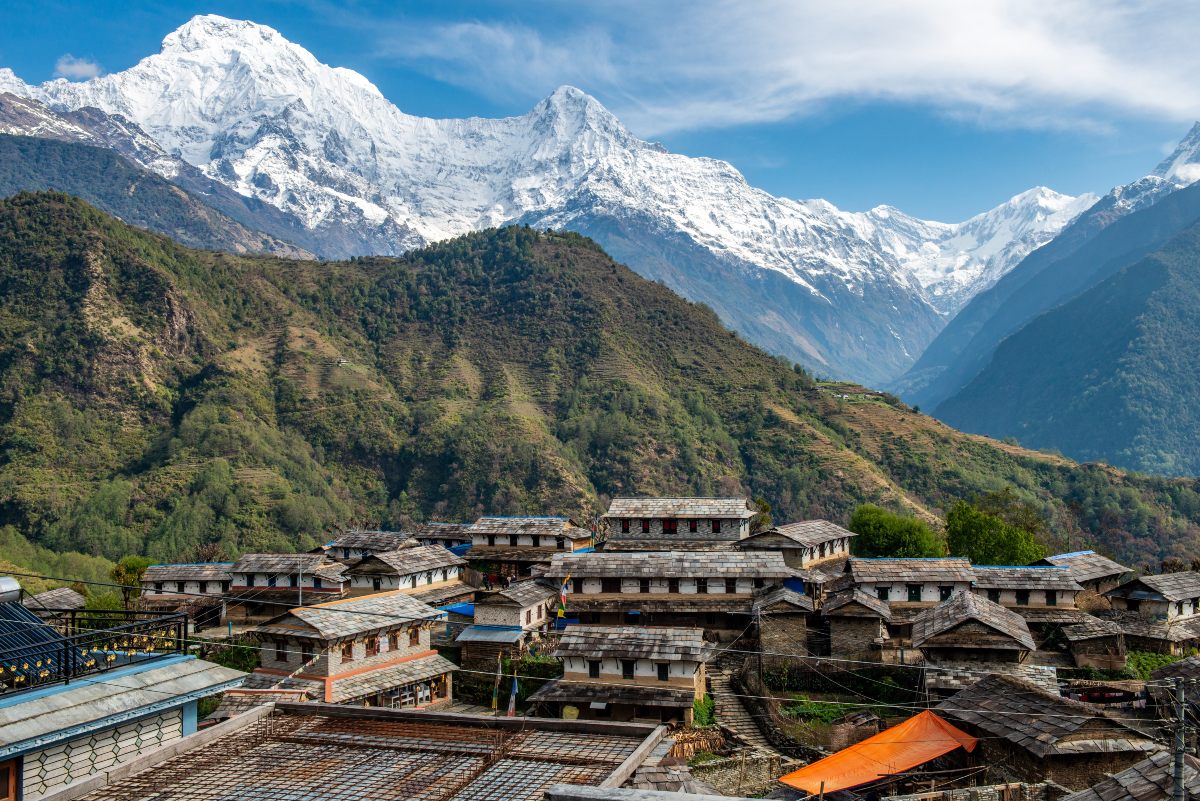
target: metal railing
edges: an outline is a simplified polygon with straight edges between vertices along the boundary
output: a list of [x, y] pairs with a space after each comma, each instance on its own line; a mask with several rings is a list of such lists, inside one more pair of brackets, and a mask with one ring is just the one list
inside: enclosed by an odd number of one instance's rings
[[31, 630], [23, 643], [0, 650], [0, 696], [78, 679], [158, 657], [187, 652], [187, 615], [182, 613], [158, 613], [97, 610], [39, 610], [52, 618], [45, 622], [45, 629]]

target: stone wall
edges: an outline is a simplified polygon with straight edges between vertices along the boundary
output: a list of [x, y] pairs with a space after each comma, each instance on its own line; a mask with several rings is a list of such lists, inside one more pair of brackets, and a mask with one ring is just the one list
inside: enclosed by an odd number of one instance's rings
[[931, 792], [891, 796], [886, 797], [883, 801], [1054, 801], [1064, 794], [1064, 788], [1046, 783], [1028, 784], [1024, 783], [1005, 784], [953, 789]]
[[879, 649], [872, 646], [880, 635], [881, 623], [877, 618], [860, 618], [848, 617], [835, 617], [830, 620], [830, 651], [833, 658], [852, 659], [870, 661], [880, 661]]
[[701, 763], [690, 767], [690, 771], [695, 778], [711, 785], [725, 795], [741, 796], [759, 794], [774, 788], [779, 777], [801, 765], [775, 754], [768, 755], [744, 752], [738, 756]]

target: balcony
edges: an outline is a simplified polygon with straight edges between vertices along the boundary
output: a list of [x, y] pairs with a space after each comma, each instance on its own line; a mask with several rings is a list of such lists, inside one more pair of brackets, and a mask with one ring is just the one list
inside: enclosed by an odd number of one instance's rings
[[141, 611], [77, 610], [41, 610], [49, 619], [43, 620], [16, 603], [4, 603], [0, 617], [0, 697], [75, 680], [153, 659], [186, 651], [187, 615], [182, 613], [167, 614]]

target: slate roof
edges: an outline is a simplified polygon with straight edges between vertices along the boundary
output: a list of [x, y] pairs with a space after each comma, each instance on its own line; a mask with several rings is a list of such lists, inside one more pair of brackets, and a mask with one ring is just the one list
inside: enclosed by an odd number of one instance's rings
[[1068, 568], [1053, 566], [973, 566], [976, 587], [982, 589], [1019, 590], [1052, 590], [1079, 591], [1083, 589], [1074, 578]]
[[70, 587], [62, 587], [42, 592], [25, 598], [21, 601], [23, 606], [36, 612], [42, 610], [55, 610], [82, 609], [86, 603], [86, 597]]
[[1178, 677], [1188, 680], [1200, 679], [1200, 656], [1191, 656], [1154, 670], [1151, 674], [1152, 680], [1171, 679]]
[[477, 602], [484, 605], [515, 605], [523, 607], [530, 606], [558, 595], [558, 588], [552, 587], [541, 581], [535, 580], [524, 580], [511, 583], [507, 588], [494, 592], [481, 595]]
[[521, 535], [535, 535], [553, 537], [562, 536], [574, 540], [588, 538], [592, 536], [590, 531], [580, 527], [573, 521], [568, 518], [558, 517], [508, 517], [492, 516], [480, 518], [468, 527], [467, 531], [473, 536], [494, 534], [498, 536]]
[[[1128, 582], [1105, 593], [1105, 595], [1139, 598], [1152, 597], [1155, 593], [1172, 602], [1200, 597], [1200, 573], [1193, 571], [1143, 576]], [[1139, 584], [1149, 589], [1150, 593], [1137, 588]]]
[[568, 575], [574, 578], [597, 577], [657, 578], [730, 577], [780, 579], [788, 577], [792, 573], [779, 552], [753, 552], [725, 551], [698, 553], [682, 551], [629, 553], [595, 552], [580, 554], [558, 553], [553, 559], [546, 576], [560, 580]]
[[728, 529], [720, 533], [704, 532], [682, 532], [672, 535], [662, 535], [644, 534], [639, 531], [627, 534], [621, 533], [610, 533], [606, 541], [606, 550], [610, 552], [669, 551], [686, 547], [690, 550], [698, 549], [706, 552], [721, 550], [733, 550], [737, 544], [746, 540], [739, 540], [738, 531]]
[[931, 690], [952, 691], [961, 691], [971, 687], [983, 679], [995, 674], [1011, 677], [1040, 688], [1052, 694], [1059, 694], [1057, 670], [1054, 666], [1025, 663], [1018, 664], [1009, 662], [1000, 663], [963, 660], [956, 660], [929, 665], [925, 673], [926, 686]]
[[1132, 570], [1091, 550], [1085, 550], [1044, 557], [1039, 563], [1068, 567], [1076, 580], [1080, 583], [1130, 573]]
[[348, 548], [364, 550], [373, 552], [394, 550], [402, 543], [410, 539], [410, 535], [402, 532], [373, 530], [355, 530], [345, 532], [329, 543], [329, 548]]
[[222, 721], [271, 702], [303, 702], [311, 699], [311, 692], [306, 689], [284, 689], [247, 691], [244, 687], [224, 692], [218, 707], [204, 719], [208, 721]]
[[815, 609], [813, 598], [786, 587], [777, 587], [759, 595], [754, 599], [752, 608], [755, 613], [769, 613], [773, 607], [781, 605], [811, 613]]
[[142, 583], [152, 583], [166, 581], [230, 581], [230, 572], [233, 562], [214, 562], [212, 563], [163, 564], [149, 565], [143, 574]]
[[604, 518], [691, 518], [748, 519], [754, 516], [757, 511], [750, 509], [748, 500], [743, 498], [688, 497], [680, 498], [656, 497], [642, 497], [638, 498], [613, 498]]
[[254, 628], [257, 633], [299, 636], [316, 636], [329, 640], [347, 638], [377, 630], [396, 627], [401, 624], [437, 620], [445, 614], [401, 591], [397, 590], [291, 609], [285, 614]]
[[408, 575], [447, 567], [467, 565], [467, 560], [452, 553], [442, 545], [421, 545], [380, 552], [365, 557], [346, 571], [349, 575], [364, 572], [364, 568], [379, 563], [391, 568], [399, 575]]
[[859, 588], [853, 588], [839, 593], [827, 599], [822, 607], [822, 613], [826, 616], [845, 616], [849, 610], [843, 609], [852, 604], [857, 604], [873, 612], [887, 622], [891, 622], [892, 616], [889, 604], [876, 596]]
[[653, 686], [630, 684], [613, 685], [595, 684], [558, 680], [553, 680], [529, 697], [531, 703], [543, 702], [577, 704], [603, 703], [614, 702], [653, 707], [690, 707], [696, 698], [693, 689], [664, 686]]
[[779, 525], [765, 531], [756, 536], [775, 533], [806, 547], [815, 547], [822, 543], [857, 536], [856, 534], [840, 526], [825, 520], [809, 520]]
[[1075, 642], [1122, 635], [1122, 628], [1112, 621], [1089, 616], [1089, 619], [1079, 623], [1063, 627], [1062, 632], [1065, 638], [1070, 642]]
[[1170, 642], [1183, 642], [1200, 639], [1200, 616], [1192, 616], [1171, 622], [1149, 619], [1136, 612], [1116, 610], [1102, 613], [1102, 619], [1114, 621], [1126, 636], [1139, 637], [1149, 639], [1157, 639]]
[[956, 592], [948, 599], [931, 608], [925, 610], [913, 619], [912, 643], [916, 647], [920, 647], [933, 637], [943, 634], [968, 621], [976, 621], [1012, 639], [1027, 650], [1035, 650], [1036, 645], [1023, 618], [1016, 613], [971, 592]]
[[849, 569], [856, 583], [865, 584], [886, 583], [927, 582], [968, 583], [974, 580], [974, 574], [969, 560], [963, 557], [925, 558], [873, 558], [851, 557], [848, 561]]
[[1092, 616], [1083, 610], [1066, 606], [1060, 607], [1018, 607], [1011, 610], [1025, 619], [1028, 624], [1035, 625], [1051, 624], [1066, 625], [1073, 625], [1086, 622]]
[[499, 546], [474, 545], [465, 553], [465, 558], [470, 561], [517, 562], [549, 563], [554, 556], [569, 552], [550, 547], [508, 546]]
[[713, 644], [705, 641], [702, 628], [623, 626], [572, 625], [565, 629], [554, 652], [555, 657], [599, 657], [622, 659], [684, 660], [705, 661], [714, 650]]
[[[370, 670], [343, 678], [334, 677], [331, 683], [331, 703], [342, 703], [373, 694], [456, 671], [458, 667], [439, 655], [434, 654], [386, 667]], [[325, 699], [325, 682], [294, 676], [280, 676], [252, 672], [243, 683], [243, 689], [304, 690], [319, 703]]]
[[418, 539], [442, 539], [466, 542], [472, 541], [469, 530], [471, 523], [447, 522], [430, 522], [411, 527], [411, 537]]
[[244, 554], [228, 569], [231, 574], [246, 573], [286, 574], [301, 572], [332, 581], [343, 581], [346, 565], [330, 561], [324, 553], [283, 554], [266, 553], [262, 554]]
[[[1173, 786], [1173, 755], [1165, 749], [1123, 771], [1113, 774], [1089, 788], [1065, 796], [1059, 801], [1171, 801]], [[1188, 799], [1200, 796], [1200, 760], [1189, 754], [1184, 754], [1184, 782]]]
[[[992, 736], [1003, 738], [1040, 758], [1073, 754], [1141, 751], [1150, 752], [1162, 747], [1144, 734], [1109, 716], [1098, 707], [1066, 698], [1013, 677], [993, 674], [940, 703], [935, 711], [955, 721], [970, 724]], [[1077, 732], [1096, 723], [1103, 725], [1111, 734], [1095, 731], [1089, 739], [1068, 739]]]
[[464, 596], [475, 593], [476, 588], [459, 580], [455, 579], [430, 585], [413, 588], [407, 588], [402, 591], [410, 597], [433, 607], [439, 607], [451, 602], [456, 602]]

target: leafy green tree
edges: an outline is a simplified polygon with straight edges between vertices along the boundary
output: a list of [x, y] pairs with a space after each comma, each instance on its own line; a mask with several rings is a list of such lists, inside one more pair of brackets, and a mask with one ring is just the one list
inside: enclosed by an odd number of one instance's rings
[[951, 555], [968, 557], [974, 564], [993, 565], [1022, 565], [1030, 563], [1045, 556], [1045, 549], [1035, 539], [1032, 533], [1010, 524], [995, 515], [989, 514], [964, 501], [958, 501], [947, 515], [947, 544]]
[[140, 596], [140, 583], [146, 569], [153, 561], [145, 557], [131, 555], [122, 558], [112, 569], [110, 575], [113, 583], [120, 585], [122, 604], [127, 610], [131, 607], [133, 600]]
[[772, 508], [769, 502], [761, 496], [758, 496], [753, 499], [753, 504], [757, 511], [751, 521], [750, 530], [752, 534], [760, 532], [770, 528], [773, 522], [772, 515]]
[[853, 551], [857, 556], [880, 557], [934, 557], [943, 555], [945, 551], [943, 544], [933, 530], [921, 520], [889, 512], [877, 506], [866, 504], [858, 507], [851, 518], [849, 529], [858, 535], [853, 542]]

